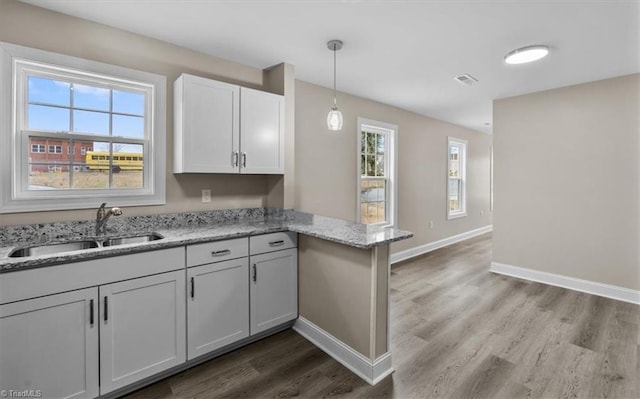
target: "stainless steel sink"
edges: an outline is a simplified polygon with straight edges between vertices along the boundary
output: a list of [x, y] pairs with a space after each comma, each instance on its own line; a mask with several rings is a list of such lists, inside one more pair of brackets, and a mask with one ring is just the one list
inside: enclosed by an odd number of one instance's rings
[[43, 255], [48, 255], [71, 251], [95, 248], [99, 247], [99, 245], [96, 241], [90, 240], [86, 240], [82, 241], [74, 241], [59, 243], [46, 244], [14, 249], [9, 255], [9, 257], [23, 257]]
[[70, 241], [58, 243], [44, 244], [14, 249], [8, 256], [11, 257], [25, 257], [43, 255], [51, 255], [59, 253], [73, 251], [102, 247], [107, 247], [128, 244], [144, 243], [159, 240], [165, 238], [157, 233], [149, 233], [133, 236], [110, 238], [101, 242], [93, 240]]
[[105, 247], [128, 244], [143, 243], [159, 240], [165, 238], [161, 235], [156, 233], [151, 233], [142, 235], [125, 237], [111, 238], [102, 242], [102, 245]]

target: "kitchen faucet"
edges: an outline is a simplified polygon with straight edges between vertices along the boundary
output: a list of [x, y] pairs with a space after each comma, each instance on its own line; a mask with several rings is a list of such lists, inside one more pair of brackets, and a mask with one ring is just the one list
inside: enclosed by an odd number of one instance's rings
[[122, 215], [122, 210], [116, 206], [112, 208], [107, 211], [105, 210], [106, 202], [102, 203], [97, 212], [96, 225], [96, 235], [107, 235], [107, 222], [109, 218], [113, 215], [118, 216]]

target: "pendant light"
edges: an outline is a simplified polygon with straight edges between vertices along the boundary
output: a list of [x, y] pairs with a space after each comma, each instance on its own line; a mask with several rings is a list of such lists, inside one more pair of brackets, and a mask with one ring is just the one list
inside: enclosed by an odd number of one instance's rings
[[334, 131], [341, 131], [343, 124], [343, 119], [342, 115], [337, 106], [336, 101], [336, 51], [340, 50], [343, 46], [343, 42], [339, 40], [332, 40], [327, 43], [328, 48], [333, 51], [334, 59], [334, 70], [333, 93], [333, 106], [328, 114], [327, 119], [327, 125], [329, 130]]

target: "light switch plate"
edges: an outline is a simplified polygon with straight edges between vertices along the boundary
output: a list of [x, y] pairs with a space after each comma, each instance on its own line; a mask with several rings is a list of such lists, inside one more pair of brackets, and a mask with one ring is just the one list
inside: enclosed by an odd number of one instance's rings
[[202, 203], [210, 203], [211, 201], [211, 190], [209, 189], [202, 189]]

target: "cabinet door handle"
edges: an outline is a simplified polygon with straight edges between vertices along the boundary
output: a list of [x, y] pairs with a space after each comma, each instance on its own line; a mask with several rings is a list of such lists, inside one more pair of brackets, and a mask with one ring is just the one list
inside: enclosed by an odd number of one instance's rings
[[107, 322], [108, 320], [108, 298], [106, 295], [104, 298], [104, 321]]
[[191, 282], [190, 280], [191, 286], [191, 298], [194, 298], [195, 296], [195, 282], [194, 277], [191, 277]]
[[211, 252], [211, 256], [217, 257], [222, 256], [228, 255], [231, 254], [231, 250], [227, 249], [225, 250], [215, 251]]
[[92, 298], [90, 301], [90, 325], [93, 326], [94, 324], [94, 301]]
[[257, 280], [257, 265], [255, 264], [253, 264], [253, 282], [255, 283]]
[[269, 244], [271, 247], [275, 247], [284, 245], [284, 240], [278, 240], [280, 241], [275, 241], [269, 242]]
[[239, 153], [238, 151], [234, 151], [233, 154], [232, 166], [237, 167], [238, 167], [239, 157]]
[[246, 168], [247, 153], [246, 152], [242, 152], [242, 167], [245, 168]]

